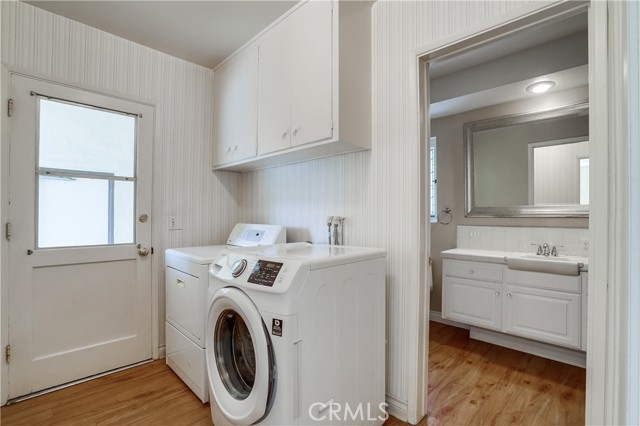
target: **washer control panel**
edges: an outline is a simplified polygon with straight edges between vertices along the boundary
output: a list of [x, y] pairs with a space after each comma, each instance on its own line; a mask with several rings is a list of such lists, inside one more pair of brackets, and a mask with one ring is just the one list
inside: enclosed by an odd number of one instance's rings
[[247, 281], [249, 283], [272, 287], [284, 263], [262, 260], [257, 260], [257, 261]]
[[230, 285], [242, 288], [272, 293], [283, 293], [288, 290], [293, 283], [299, 281], [299, 275], [308, 273], [308, 266], [306, 269], [301, 261], [294, 259], [285, 259], [246, 252], [245, 249], [232, 249], [230, 250], [222, 250], [218, 257], [210, 267], [210, 287], [220, 285], [216, 280], [224, 281], [226, 285]]
[[233, 263], [231, 268], [232, 276], [234, 277], [238, 277], [245, 271], [247, 264], [247, 260], [245, 259], [238, 259]]

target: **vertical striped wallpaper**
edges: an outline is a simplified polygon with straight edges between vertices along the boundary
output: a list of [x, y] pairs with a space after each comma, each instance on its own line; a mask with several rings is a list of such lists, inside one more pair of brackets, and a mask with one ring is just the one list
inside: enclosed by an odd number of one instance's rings
[[[156, 105], [154, 148], [154, 195], [152, 217], [154, 230], [153, 240], [159, 263], [158, 268], [160, 307], [160, 344], [164, 342], [164, 249], [170, 247], [224, 243], [239, 214], [237, 195], [239, 191], [240, 175], [228, 172], [211, 172], [210, 163], [213, 72], [206, 68], [186, 62], [101, 31], [17, 1], [2, 1], [2, 60], [4, 64], [74, 83], [127, 97], [145, 99]], [[183, 231], [168, 231], [168, 219], [169, 215], [182, 215], [184, 227]]]
[[409, 78], [415, 67], [415, 49], [512, 12], [528, 2], [504, 1], [379, 1], [373, 5], [373, 106], [374, 122], [372, 150], [246, 173], [242, 174], [241, 216], [243, 220], [281, 224], [287, 227], [289, 241], [327, 242], [326, 215], [345, 216], [345, 243], [351, 245], [373, 246], [387, 248], [387, 314], [388, 320], [387, 393], [391, 399], [407, 403], [408, 398], [407, 367], [408, 328], [413, 320], [407, 317], [410, 288], [418, 285], [419, 242], [418, 237], [419, 153], [417, 119], [412, 113], [417, 91]]
[[[154, 152], [155, 195], [153, 216], [155, 220], [154, 245], [157, 250], [178, 246], [211, 244], [223, 241], [236, 221], [277, 223], [287, 226], [288, 241], [326, 242], [326, 215], [345, 216], [345, 244], [387, 248], [387, 314], [388, 318], [387, 393], [392, 399], [407, 402], [407, 330], [412, 320], [406, 316], [410, 289], [418, 285], [418, 217], [418, 148], [417, 117], [412, 115], [417, 92], [410, 79], [415, 67], [415, 49], [512, 12], [528, 2], [511, 0], [445, 1], [379, 1], [373, 4], [373, 106], [374, 122], [372, 150], [241, 174], [210, 171], [212, 92], [213, 72], [206, 69], [19, 2], [2, 1], [2, 61], [6, 64], [103, 90], [149, 100], [156, 104], [156, 130]], [[184, 231], [167, 231], [168, 215], [182, 215]], [[161, 318], [164, 318], [164, 278], [160, 264]]]

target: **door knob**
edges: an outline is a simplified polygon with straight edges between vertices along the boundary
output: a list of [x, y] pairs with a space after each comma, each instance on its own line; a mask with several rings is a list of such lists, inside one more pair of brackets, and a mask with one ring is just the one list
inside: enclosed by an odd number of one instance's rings
[[148, 255], [149, 253], [149, 249], [145, 247], [141, 247], [141, 245], [139, 244], [137, 245], [138, 253], [139, 255], [143, 257]]

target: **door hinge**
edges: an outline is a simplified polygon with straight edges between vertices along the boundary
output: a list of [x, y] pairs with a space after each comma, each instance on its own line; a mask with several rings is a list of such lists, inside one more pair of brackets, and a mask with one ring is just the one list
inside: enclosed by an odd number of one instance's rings
[[5, 357], [6, 363], [10, 363], [11, 357], [11, 345], [7, 345], [5, 349]]
[[8, 101], [8, 106], [7, 114], [8, 112], [8, 117], [12, 117], [14, 105], [14, 102], [12, 98], [9, 98]]
[[5, 236], [6, 240], [10, 240], [12, 235], [12, 226], [10, 222], [7, 222], [5, 226]]

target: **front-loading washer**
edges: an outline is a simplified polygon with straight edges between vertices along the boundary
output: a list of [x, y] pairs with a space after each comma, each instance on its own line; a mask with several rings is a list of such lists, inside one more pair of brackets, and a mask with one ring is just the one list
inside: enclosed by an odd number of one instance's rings
[[286, 231], [281, 225], [253, 224], [238, 223], [234, 226], [225, 245], [177, 248], [167, 249], [165, 253], [166, 320], [165, 324], [166, 350], [166, 363], [204, 403], [209, 400], [205, 359], [205, 328], [208, 305], [207, 301], [208, 275], [209, 267], [222, 249], [284, 243], [286, 239]]
[[385, 385], [385, 250], [378, 249], [294, 243], [230, 251], [223, 250], [211, 266], [209, 286], [209, 306], [206, 330], [206, 359], [212, 417], [215, 425], [231, 424], [240, 425], [262, 424], [275, 425], [352, 424], [381, 425], [386, 418]]

